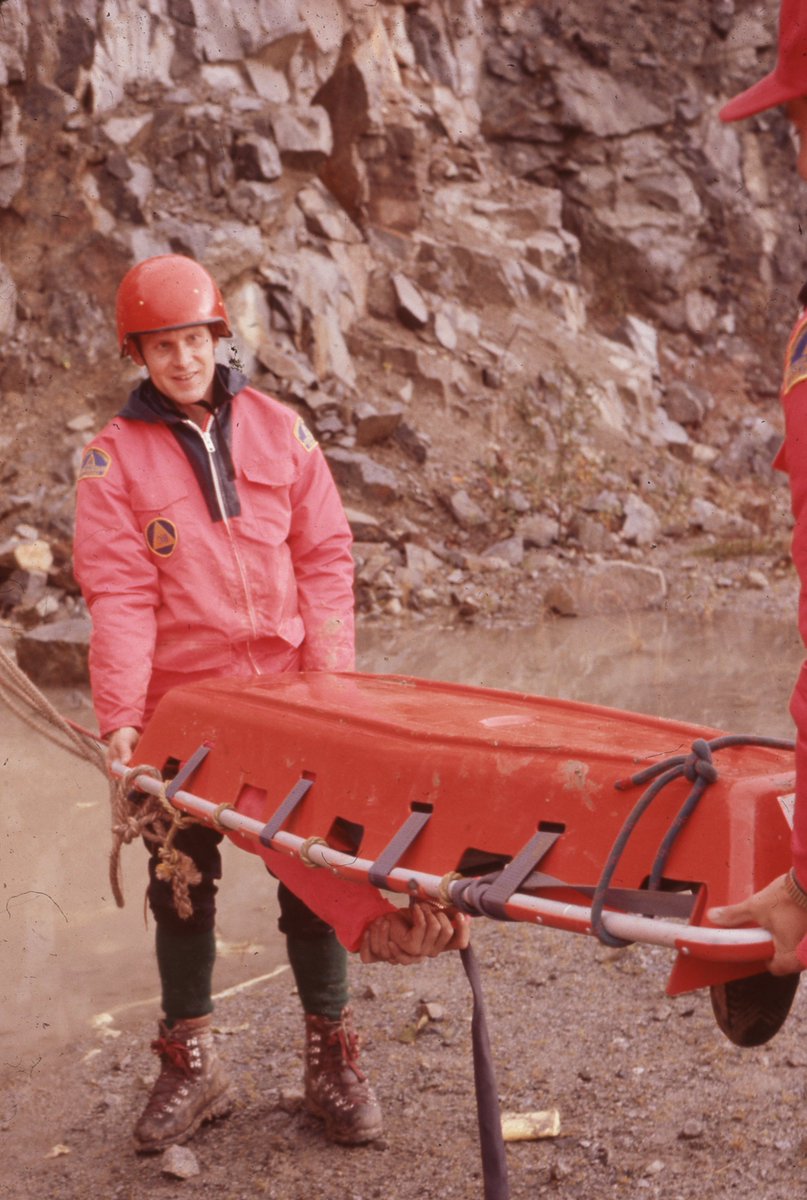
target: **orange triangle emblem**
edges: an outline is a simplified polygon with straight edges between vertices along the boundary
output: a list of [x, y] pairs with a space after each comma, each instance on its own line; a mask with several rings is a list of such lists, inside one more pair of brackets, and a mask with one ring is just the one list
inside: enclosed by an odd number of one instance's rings
[[169, 557], [176, 548], [178, 537], [176, 526], [170, 521], [164, 518], [156, 518], [150, 522], [145, 531], [147, 543], [152, 552], [161, 557]]

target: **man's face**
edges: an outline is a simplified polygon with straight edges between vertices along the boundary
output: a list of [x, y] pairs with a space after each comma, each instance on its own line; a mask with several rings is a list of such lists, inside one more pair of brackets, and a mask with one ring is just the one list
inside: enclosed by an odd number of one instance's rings
[[787, 106], [788, 115], [796, 133], [799, 145], [797, 157], [797, 166], [799, 173], [803, 179], [807, 180], [807, 96], [790, 101]]
[[215, 349], [217, 340], [205, 324], [176, 330], [139, 334], [140, 355], [132, 355], [141, 365], [145, 365], [155, 386], [179, 407], [191, 406], [204, 401], [209, 403], [212, 399], [215, 364]]

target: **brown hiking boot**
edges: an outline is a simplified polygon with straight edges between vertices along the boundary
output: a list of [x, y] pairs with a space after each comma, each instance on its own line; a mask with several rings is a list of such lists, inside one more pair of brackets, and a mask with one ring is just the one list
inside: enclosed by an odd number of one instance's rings
[[329, 1140], [343, 1144], [362, 1144], [378, 1138], [382, 1132], [382, 1116], [377, 1099], [358, 1063], [359, 1038], [350, 1025], [350, 1010], [346, 1007], [338, 1020], [306, 1013], [305, 1094], [306, 1106], [311, 1113], [324, 1120], [326, 1136]]
[[164, 1022], [160, 1022], [160, 1036], [152, 1044], [152, 1050], [159, 1055], [162, 1065], [147, 1104], [136, 1125], [134, 1132], [135, 1149], [139, 1152], [156, 1152], [170, 1145], [187, 1141], [203, 1123], [229, 1114], [233, 1105], [228, 1095], [229, 1084], [216, 1052], [212, 1031], [212, 1018], [208, 1016], [177, 1021], [170, 1030]]
[[791, 1008], [800, 980], [800, 974], [775, 976], [766, 971], [759, 974], [718, 985], [711, 985], [710, 992], [713, 1011], [719, 1028], [735, 1044], [742, 1047], [760, 1046], [769, 1041], [782, 1026]]

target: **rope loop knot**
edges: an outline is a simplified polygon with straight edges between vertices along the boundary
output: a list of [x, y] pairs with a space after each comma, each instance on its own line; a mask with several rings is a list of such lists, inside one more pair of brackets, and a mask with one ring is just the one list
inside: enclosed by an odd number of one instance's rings
[[112, 826], [112, 831], [114, 838], [124, 844], [128, 845], [141, 836], [142, 830], [142, 820], [134, 815], [130, 815], [122, 821]]
[[719, 776], [718, 771], [712, 760], [711, 748], [708, 742], [699, 738], [692, 743], [692, 752], [687, 756], [683, 765], [682, 772], [687, 780], [694, 783], [700, 779], [707, 785], [716, 782]]

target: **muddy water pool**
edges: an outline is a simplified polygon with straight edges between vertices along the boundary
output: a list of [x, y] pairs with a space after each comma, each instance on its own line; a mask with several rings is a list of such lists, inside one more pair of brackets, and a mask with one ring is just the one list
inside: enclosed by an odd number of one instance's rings
[[[61, 751], [4, 710], [0, 710], [0, 783], [3, 817], [0, 827], [0, 1080], [40, 1069], [68, 1048], [75, 1035], [95, 1025], [100, 1036], [110, 1036], [132, 1016], [158, 1010], [156, 973], [152, 950], [153, 933], [144, 919], [145, 854], [139, 844], [123, 849], [126, 908], [117, 909], [108, 884], [109, 822], [106, 786], [96, 769]], [[393, 632], [367, 623], [360, 631], [359, 668], [365, 671], [406, 674], [581, 700], [692, 721], [732, 732], [792, 736], [787, 700], [803, 653], [793, 622], [722, 616], [719, 621], [644, 613], [633, 616], [550, 622], [517, 630], [411, 626]], [[274, 891], [259, 860], [225, 843], [225, 869], [218, 926], [217, 989], [250, 986], [250, 982], [286, 968], [282, 940], [277, 933]], [[64, 713], [85, 725], [93, 721], [86, 695], [61, 693], [53, 697]]]

